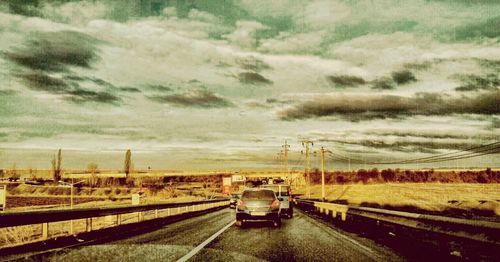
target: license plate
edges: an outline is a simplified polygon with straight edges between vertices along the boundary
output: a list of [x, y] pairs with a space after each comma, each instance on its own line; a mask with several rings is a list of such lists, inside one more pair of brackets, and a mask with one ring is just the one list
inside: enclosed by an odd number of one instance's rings
[[251, 212], [251, 215], [256, 216], [264, 216], [267, 214], [264, 212]]

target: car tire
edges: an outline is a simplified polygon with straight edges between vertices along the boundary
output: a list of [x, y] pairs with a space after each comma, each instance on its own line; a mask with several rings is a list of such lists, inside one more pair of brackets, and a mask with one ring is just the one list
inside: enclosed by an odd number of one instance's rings
[[281, 218], [279, 218], [273, 221], [273, 226], [276, 227], [280, 227], [281, 225]]

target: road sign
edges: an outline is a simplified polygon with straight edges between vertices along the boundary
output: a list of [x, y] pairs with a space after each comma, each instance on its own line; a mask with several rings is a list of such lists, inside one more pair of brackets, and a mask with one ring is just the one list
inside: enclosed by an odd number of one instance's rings
[[221, 182], [223, 182], [223, 186], [228, 186], [226, 185], [230, 186], [232, 184], [231, 177], [223, 177], [223, 181]]
[[241, 175], [234, 175], [232, 176], [232, 180], [233, 184], [235, 182], [243, 182], [245, 181], [245, 177]]
[[0, 185], [0, 211], [5, 211], [6, 207], [6, 200], [7, 190], [6, 185]]

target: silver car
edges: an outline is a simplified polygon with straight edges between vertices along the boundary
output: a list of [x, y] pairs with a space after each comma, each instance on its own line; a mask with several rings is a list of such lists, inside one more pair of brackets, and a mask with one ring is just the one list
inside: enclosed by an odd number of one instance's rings
[[275, 193], [281, 204], [281, 213], [289, 218], [293, 218], [293, 210], [294, 204], [290, 185], [282, 184], [271, 184], [267, 185], [262, 185], [261, 187], [263, 188], [272, 189]]
[[280, 218], [281, 205], [273, 190], [262, 188], [253, 188], [251, 189], [246, 189], [242, 194], [236, 206], [236, 221], [237, 225], [242, 226], [249, 221], [272, 221], [275, 227], [279, 227], [281, 224], [281, 216]]

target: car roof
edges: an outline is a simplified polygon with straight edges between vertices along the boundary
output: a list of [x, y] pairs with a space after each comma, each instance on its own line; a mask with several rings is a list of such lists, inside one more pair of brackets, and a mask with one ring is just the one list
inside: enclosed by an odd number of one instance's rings
[[286, 187], [290, 187], [290, 185], [284, 184], [265, 184], [261, 186], [264, 187], [273, 187], [277, 186], [275, 187], [279, 186]]
[[258, 187], [254, 188], [248, 188], [243, 191], [270, 191], [275, 192], [270, 189], [266, 188], [261, 188]]

